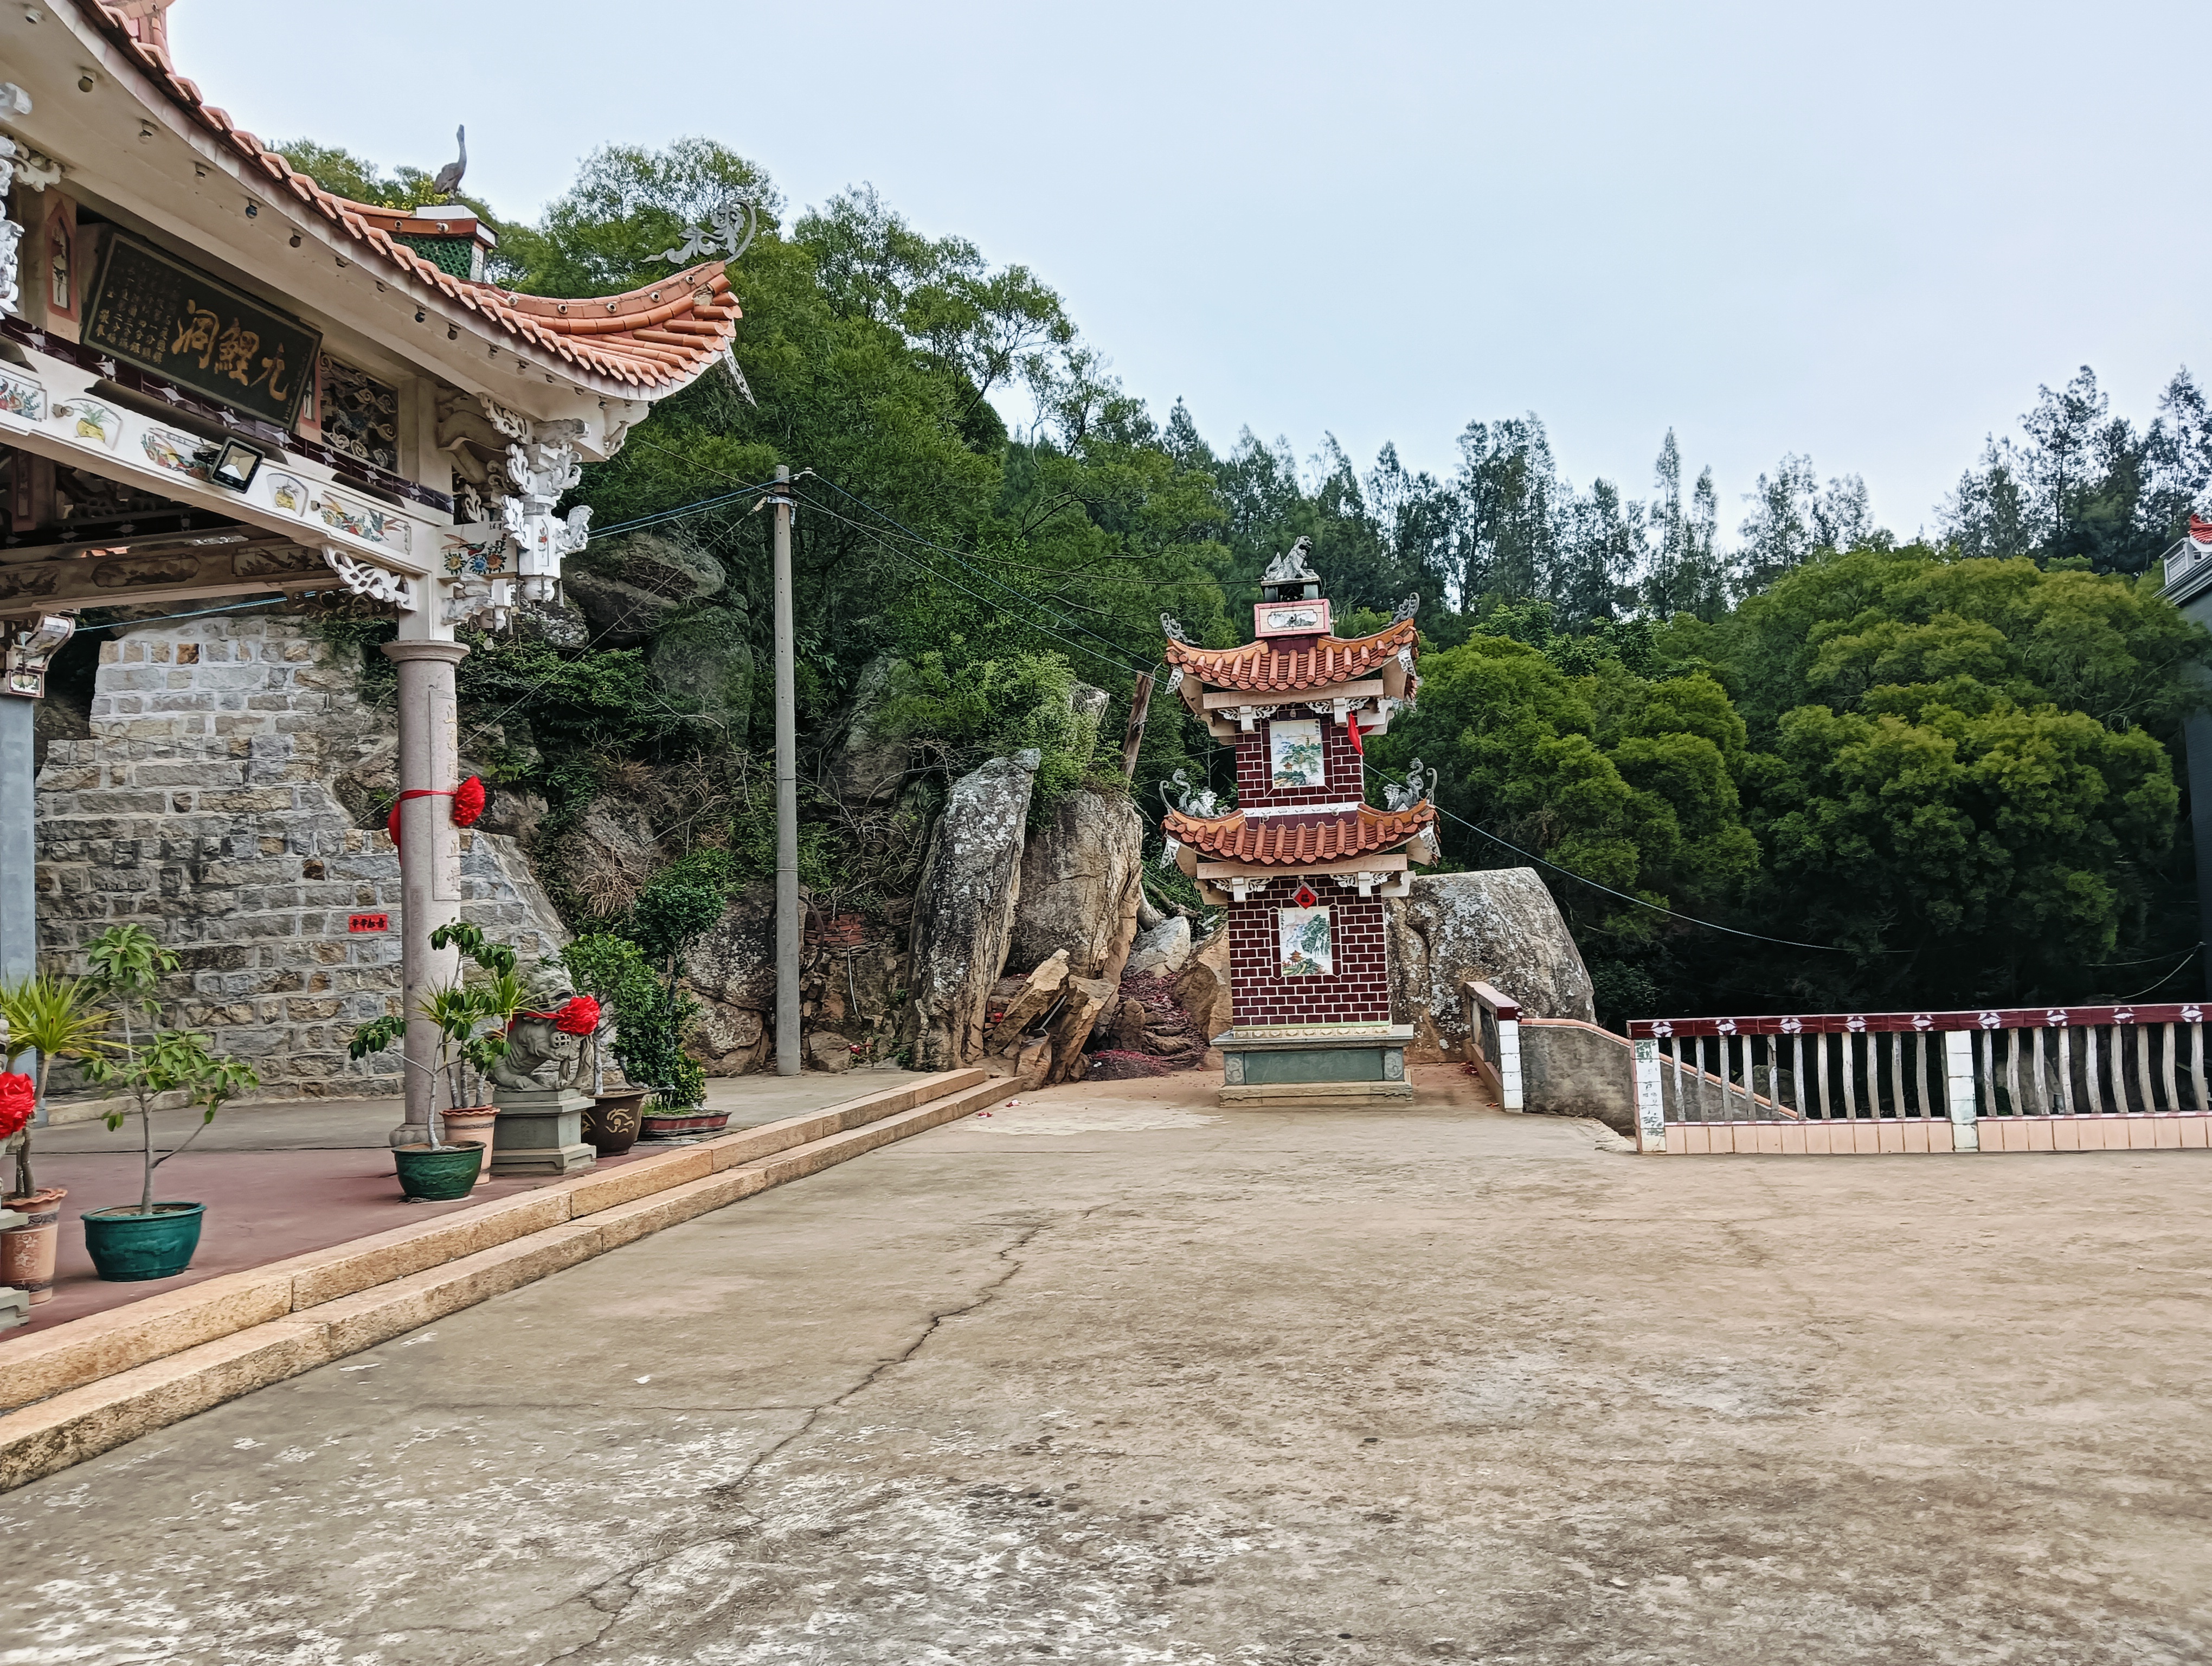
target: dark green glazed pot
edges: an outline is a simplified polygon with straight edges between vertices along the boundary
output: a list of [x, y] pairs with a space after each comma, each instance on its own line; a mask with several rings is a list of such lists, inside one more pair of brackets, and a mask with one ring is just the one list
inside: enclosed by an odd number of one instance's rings
[[392, 1151], [398, 1174], [405, 1196], [422, 1201], [448, 1201], [468, 1196], [476, 1182], [486, 1148], [477, 1142], [434, 1149], [425, 1146], [402, 1146]]
[[82, 1218], [87, 1248], [100, 1278], [108, 1281], [137, 1281], [163, 1279], [180, 1274], [189, 1267], [200, 1237], [206, 1206], [199, 1202], [155, 1201], [152, 1216], [138, 1214], [135, 1206], [121, 1206], [88, 1212]]

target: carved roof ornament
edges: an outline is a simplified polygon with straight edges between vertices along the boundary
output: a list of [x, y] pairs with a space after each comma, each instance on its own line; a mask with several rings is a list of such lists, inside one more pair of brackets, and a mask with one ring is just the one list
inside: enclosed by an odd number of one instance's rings
[[726, 262], [736, 260], [751, 243], [757, 230], [757, 210], [750, 198], [734, 193], [724, 197], [706, 216], [703, 223], [684, 228], [682, 243], [662, 252], [660, 258], [680, 266], [719, 257]]
[[1169, 781], [1160, 785], [1162, 798], [1171, 808], [1188, 817], [1202, 819], [1213, 818], [1220, 813], [1218, 796], [1209, 787], [1195, 787], [1189, 780], [1185, 770], [1179, 769], [1173, 772]]
[[1420, 598], [1418, 593], [1409, 594], [1399, 605], [1393, 617], [1392, 624], [1403, 623], [1413, 619], [1418, 612], [1420, 604]]
[[1311, 582], [1318, 584], [1320, 576], [1312, 568], [1309, 560], [1312, 546], [1310, 537], [1300, 536], [1289, 550], [1272, 562], [1262, 575], [1261, 583], [1268, 586]]
[[[581, 380], [589, 390], [621, 398], [674, 392], [714, 368], [735, 335], [740, 311], [721, 264], [709, 261], [618, 295], [561, 298], [520, 295], [490, 283], [445, 271], [405, 240], [444, 230], [438, 221], [461, 219], [459, 211], [393, 208], [349, 200], [324, 189], [205, 100], [197, 84], [178, 74], [168, 53], [161, 10], [168, 0], [78, 0], [83, 16], [118, 57], [117, 67], [144, 75], [154, 90], [246, 167], [240, 183], [277, 196], [284, 213], [325, 221], [325, 233], [341, 250], [340, 268], [355, 260], [391, 283], [393, 302], [410, 312], [439, 306], [452, 340], [464, 330], [492, 347], [503, 366], [508, 356], [550, 376]], [[753, 210], [732, 200], [695, 231], [703, 248], [708, 238], [742, 248], [753, 230]]]
[[1161, 625], [1164, 635], [1170, 641], [1192, 646], [1192, 641], [1180, 624], [1171, 615], [1163, 611], [1160, 616]]
[[1391, 811], [1402, 813], [1410, 812], [1428, 800], [1437, 783], [1437, 771], [1425, 770], [1417, 757], [1411, 763], [1403, 785], [1386, 785], [1382, 792], [1386, 804]]

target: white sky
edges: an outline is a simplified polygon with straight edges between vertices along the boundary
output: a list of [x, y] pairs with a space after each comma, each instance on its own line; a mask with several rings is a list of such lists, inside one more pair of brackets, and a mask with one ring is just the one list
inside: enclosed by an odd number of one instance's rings
[[532, 217], [596, 144], [708, 134], [765, 165], [794, 206], [866, 179], [922, 231], [967, 234], [994, 261], [1025, 263], [1062, 293], [1083, 330], [1160, 416], [1180, 394], [1217, 446], [1246, 425], [1309, 453], [1332, 431], [1364, 469], [1388, 438], [1413, 465], [1448, 471], [1466, 422], [1536, 410], [1571, 476], [1609, 475], [1641, 496], [1664, 429], [1676, 428], [1689, 471], [1713, 464], [1731, 528], [1755, 475], [1788, 450], [1868, 479], [1878, 517], [1903, 532], [1922, 525], [1990, 433], [2087, 362], [2138, 422], [2179, 364], [2212, 378], [2205, 339], [2212, 228], [2212, 6], [2176, 1], [1826, 5], [1123, 3], [1091, 8], [975, 3], [655, 6], [476, 0], [178, 0], [171, 23], [179, 69], [264, 141], [312, 136], [390, 165], [441, 166], [457, 120], [471, 126], [470, 188], [510, 217]]

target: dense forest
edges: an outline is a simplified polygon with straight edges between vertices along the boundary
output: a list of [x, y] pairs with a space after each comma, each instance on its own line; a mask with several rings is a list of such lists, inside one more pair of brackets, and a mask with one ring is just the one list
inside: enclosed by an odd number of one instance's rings
[[[769, 529], [757, 489], [780, 462], [800, 473], [795, 558], [804, 774], [822, 781], [872, 666], [892, 669], [881, 722], [910, 748], [910, 787], [892, 810], [861, 815], [823, 787], [804, 806], [805, 883], [848, 907], [883, 906], [911, 876], [928, 794], [987, 755], [1031, 745], [1047, 754], [1038, 793], [1131, 790], [1155, 823], [1158, 784], [1178, 769], [1230, 794], [1227, 758], [1173, 702], [1155, 703], [1133, 787], [1121, 781], [1118, 748], [1134, 678], [1159, 661], [1163, 609], [1206, 644], [1237, 642], [1262, 564], [1304, 534], [1350, 635], [1418, 593], [1425, 648], [1420, 704], [1373, 747], [1377, 769], [1438, 768], [1447, 859], [1461, 867], [1541, 863], [1597, 980], [1601, 1015], [2057, 1001], [2201, 992], [2178, 737], [2212, 641], [2156, 596], [2159, 561], [2212, 484], [2212, 410], [2184, 370], [2146, 427], [2114, 414], [2091, 370], [2036, 396], [2019, 429], [1969, 462], [1929, 532], [1905, 542], [1871, 521], [1864, 484], [1787, 453], [1735, 512], [1665, 434], [1647, 486], [1564, 480], [1535, 415], [1470, 421], [1449, 478], [1407, 471], [1390, 446], [1364, 472], [1331, 441], [1312, 459], [1251, 434], [1210, 443], [1180, 403], [1163, 416], [1124, 392], [1050, 288], [1024, 266], [993, 266], [969, 241], [921, 234], [866, 188], [790, 213], [759, 168], [707, 140], [659, 151], [604, 149], [535, 226], [499, 222], [498, 283], [538, 294], [611, 294], [666, 275], [660, 252], [731, 192], [760, 207], [762, 231], [732, 271], [744, 313], [734, 378], [714, 374], [662, 405], [578, 489], [598, 529], [587, 563], [641, 536], [676, 543], [727, 580], [697, 607], [768, 656]], [[544, 794], [551, 842], [599, 794], [620, 791], [658, 817], [687, 884], [738, 885], [767, 860], [768, 678], [732, 721], [671, 696], [643, 648], [521, 633], [478, 641], [464, 684], [480, 706], [528, 699], [534, 742], [509, 782]], [[427, 181], [305, 143], [286, 154], [342, 195], [399, 205], [423, 200]], [[563, 905], [606, 917], [636, 903], [575, 878]], [[1079, 682], [1113, 696], [1103, 717], [1076, 716]], [[1171, 870], [1149, 883], [1195, 903]]]

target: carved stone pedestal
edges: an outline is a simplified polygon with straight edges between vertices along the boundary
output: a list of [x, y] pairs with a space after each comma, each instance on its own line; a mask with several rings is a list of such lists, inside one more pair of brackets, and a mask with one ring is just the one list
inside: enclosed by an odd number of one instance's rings
[[595, 1148], [582, 1140], [582, 1116], [593, 1103], [588, 1096], [573, 1091], [549, 1089], [514, 1089], [501, 1087], [494, 1096], [499, 1110], [490, 1170], [495, 1177], [564, 1175], [595, 1166]]

